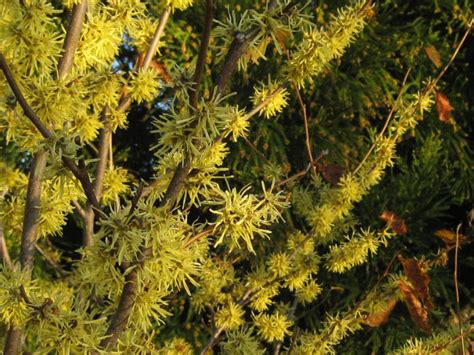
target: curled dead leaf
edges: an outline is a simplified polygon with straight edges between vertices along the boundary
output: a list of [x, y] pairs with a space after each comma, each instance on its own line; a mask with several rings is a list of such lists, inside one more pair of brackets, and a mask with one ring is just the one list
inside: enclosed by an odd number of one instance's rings
[[392, 212], [387, 210], [385, 210], [380, 216], [379, 218], [384, 221], [391, 227], [394, 232], [401, 235], [405, 235], [407, 232], [407, 228], [404, 219], [403, 219]]
[[[446, 229], [440, 229], [435, 232], [434, 235], [439, 238], [443, 240], [447, 245], [452, 245], [456, 243], [456, 232]], [[464, 244], [469, 240], [464, 235], [460, 234], [459, 235], [459, 242], [460, 244]]]
[[399, 285], [400, 290], [405, 303], [407, 307], [412, 319], [418, 326], [421, 330], [428, 334], [432, 333], [428, 312], [421, 302], [418, 298], [413, 288], [405, 282], [401, 281]]
[[371, 327], [377, 327], [381, 325], [387, 321], [394, 308], [397, 303], [397, 299], [393, 298], [388, 300], [386, 306], [382, 311], [370, 314], [364, 319], [363, 323]]
[[451, 105], [448, 99], [442, 92], [438, 91], [436, 94], [436, 105], [438, 113], [439, 120], [446, 123], [449, 122], [450, 119], [452, 115], [452, 112], [454, 109]]
[[436, 49], [435, 47], [431, 46], [424, 48], [425, 53], [430, 61], [434, 64], [436, 68], [437, 68], [441, 67], [442, 63], [441, 61], [441, 57], [439, 53]]
[[333, 164], [318, 164], [318, 168], [322, 175], [324, 179], [332, 185], [335, 186], [338, 184], [341, 178], [344, 174], [344, 172], [343, 168], [337, 165]]
[[413, 286], [415, 293], [425, 307], [426, 306], [429, 310], [432, 306], [432, 304], [429, 292], [429, 288], [430, 278], [422, 268], [420, 262], [414, 259], [406, 259], [399, 255], [398, 258], [403, 267], [404, 273]]

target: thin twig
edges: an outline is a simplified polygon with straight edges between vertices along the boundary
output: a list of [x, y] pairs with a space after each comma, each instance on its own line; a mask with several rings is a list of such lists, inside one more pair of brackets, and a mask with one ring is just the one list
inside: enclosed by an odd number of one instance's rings
[[457, 314], [460, 333], [462, 349], [462, 354], [465, 354], [465, 346], [463, 332], [463, 321], [461, 312], [460, 307], [460, 299], [458, 281], [458, 262], [459, 240], [459, 231], [461, 227], [461, 224], [458, 224], [456, 231], [456, 245], [455, 250], [454, 281], [456, 296], [456, 308]]
[[243, 137], [246, 143], [258, 156], [264, 160], [267, 164], [270, 163], [270, 162], [261, 151], [259, 151], [257, 147], [246, 137], [245, 136]]
[[298, 101], [302, 110], [304, 122], [305, 134], [306, 138], [305, 143], [306, 141], [306, 147], [309, 158], [311, 165], [311, 169], [314, 176], [316, 176], [317, 172], [316, 171], [316, 166], [314, 163], [314, 161], [311, 146], [310, 136], [309, 131], [309, 127], [306, 106], [297, 85], [293, 84], [297, 97]]
[[[137, 290], [138, 270], [139, 264], [125, 276], [125, 283], [120, 298], [119, 304], [112, 318], [106, 333], [106, 337], [100, 342], [100, 347], [104, 349], [109, 349], [114, 347], [120, 335], [127, 325], [131, 310], [135, 301]], [[204, 29], [202, 34], [200, 48], [194, 78], [194, 90], [190, 95], [198, 95], [199, 91], [199, 87], [202, 82], [205, 62], [209, 45], [210, 33], [215, 12], [215, 5], [213, 0], [206, 0], [206, 12]], [[161, 203], [162, 207], [166, 205], [170, 208], [176, 200], [183, 186], [191, 164], [191, 159], [186, 157], [182, 165], [177, 168]], [[142, 257], [140, 261], [143, 262], [146, 256], [146, 251], [142, 245]], [[195, 96], [194, 102], [195, 104], [194, 109], [197, 109], [197, 104], [199, 97]]]
[[[53, 139], [53, 134], [49, 131], [29, 105], [21, 92], [17, 83], [2, 53], [0, 53], [0, 66], [11, 89], [25, 114], [30, 120], [42, 135], [45, 139]], [[87, 173], [78, 167], [76, 163], [70, 158], [63, 155], [62, 158], [63, 163], [73, 174], [80, 182], [88, 199], [94, 207], [99, 208], [100, 207], [96, 198], [92, 184], [90, 181]]]
[[[351, 315], [358, 311], [362, 304], [366, 301], [373, 291], [377, 289], [382, 281], [389, 275], [389, 272], [401, 250], [398, 250], [394, 255], [390, 261], [382, 275], [378, 279], [376, 282], [365, 294], [347, 314], [345, 315], [346, 317]], [[322, 343], [327, 340], [331, 335], [339, 323], [334, 323], [321, 340]]]
[[224, 330], [224, 326], [218, 327], [220, 328], [215, 329], [208, 341], [203, 349], [200, 353], [200, 355], [204, 355], [209, 351], [210, 351], [215, 344], [220, 335], [223, 331]]
[[137, 207], [139, 201], [144, 191], [144, 185], [143, 181], [141, 181], [135, 193], [135, 195], [132, 200], [130, 209], [129, 214], [131, 217]]
[[61, 79], [65, 77], [71, 70], [73, 64], [73, 60], [78, 44], [82, 27], [84, 21], [88, 6], [88, 0], [83, 0], [83, 1], [75, 5], [72, 10], [72, 13], [63, 47], [63, 55], [60, 60], [58, 66], [58, 77]]
[[[257, 288], [248, 288], [247, 290], [237, 304], [242, 307], [247, 305], [251, 300], [254, 295], [258, 293], [258, 291], [267, 287], [277, 282], [281, 281], [282, 278], [277, 278], [266, 281], [264, 284]], [[225, 327], [221, 326], [213, 331], [208, 341], [199, 355], [203, 355], [212, 349], [212, 347], [216, 344], [221, 333], [222, 333]], [[291, 261], [296, 257], [297, 252], [311, 236], [307, 236], [304, 240], [300, 242], [288, 259]]]
[[317, 165], [319, 162], [327, 153], [326, 151], [322, 151], [318, 156], [312, 163], [309, 163], [306, 169], [302, 170], [291, 176], [277, 183], [276, 183], [275, 187], [280, 187], [296, 179], [301, 178], [307, 175], [307, 174], [311, 169], [312, 165]]
[[474, 326], [471, 326], [469, 329], [463, 332], [459, 335], [450, 340], [443, 344], [431, 350], [431, 354], [437, 354], [441, 352], [443, 350], [447, 348], [451, 345], [462, 339], [467, 335], [473, 332], [474, 332]]
[[77, 201], [74, 200], [70, 202], [74, 207], [79, 215], [80, 216], [83, 218], [85, 217], [85, 211], [82, 207]]
[[48, 264], [63, 277], [67, 276], [68, 274], [53, 258], [49, 255], [36, 243], [35, 244], [35, 248], [43, 257]]
[[285, 82], [281, 84], [271, 93], [264, 100], [254, 107], [247, 113], [246, 113], [245, 117], [247, 120], [257, 114], [271, 102], [276, 95], [280, 94], [283, 89], [289, 84], [289, 82]]
[[437, 76], [433, 82], [426, 88], [424, 92], [428, 92], [429, 91], [436, 86], [439, 81], [444, 75], [457, 56], [462, 46], [469, 35], [474, 25], [474, 17], [469, 23], [467, 29], [464, 34], [462, 38], [458, 44], [455, 50], [451, 56], [449, 61], [448, 62]]
[[155, 32], [144, 59], [142, 66], [143, 69], [147, 69], [151, 63], [152, 59], [156, 52], [160, 39], [164, 32], [164, 29], [168, 21], [171, 11], [171, 10], [168, 6], [164, 11], [162, 15], [158, 26]]
[[[161, 38], [163, 34], [171, 12], [171, 10], [168, 6], [161, 15], [159, 23], [151, 41], [144, 59], [141, 65], [140, 69], [146, 70], [149, 66], [155, 54]], [[121, 98], [119, 105], [116, 109], [120, 112], [125, 112], [130, 106], [132, 102], [131, 96], [132, 95], [128, 94]]]
[[[288, 319], [294, 322], [295, 318], [295, 314], [298, 304], [298, 299], [295, 295], [293, 302], [289, 311], [287, 315]], [[283, 343], [283, 341], [278, 341], [278, 342], [275, 347], [274, 354], [274, 355], [278, 355], [280, 354]]]
[[11, 269], [12, 265], [11, 259], [9, 253], [8, 248], [6, 244], [2, 223], [0, 221], [0, 256], [6, 268]]
[[195, 235], [185, 242], [182, 247], [184, 249], [188, 247], [193, 243], [202, 238], [204, 238], [211, 234], [213, 230], [213, 228], [211, 227], [205, 229], [199, 233]]
[[374, 150], [376, 146], [377, 141], [382, 138], [396, 110], [401, 98], [404, 89], [409, 75], [412, 69], [410, 66], [405, 75], [400, 88], [396, 99], [385, 121], [385, 123], [382, 129], [372, 145], [362, 160], [355, 169], [353, 174], [355, 175], [360, 169]]
[[[455, 59], [473, 27], [474, 23], [474, 19], [472, 19], [469, 24], [467, 29], [464, 34], [461, 40], [458, 44], [455, 50], [451, 56], [449, 61], [443, 68], [434, 80], [428, 85], [425, 88], [421, 93], [421, 96], [429, 92], [436, 86], [439, 81], [445, 74], [448, 69]], [[398, 102], [401, 96], [404, 85], [411, 69], [410, 67], [406, 74], [397, 99], [390, 112], [383, 128], [377, 139], [381, 138], [388, 126], [388, 124], [395, 111]], [[374, 143], [364, 157], [357, 167], [354, 171], [354, 175], [358, 172], [370, 155], [375, 148], [375, 141]]]

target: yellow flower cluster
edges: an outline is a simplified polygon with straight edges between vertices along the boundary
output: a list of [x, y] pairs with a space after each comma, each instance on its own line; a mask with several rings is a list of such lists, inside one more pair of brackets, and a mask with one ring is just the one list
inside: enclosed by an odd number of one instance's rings
[[194, 0], [167, 0], [167, 5], [175, 9], [181, 10], [185, 10], [187, 8], [192, 5], [193, 1]]
[[286, 316], [276, 312], [273, 314], [259, 314], [254, 317], [254, 323], [258, 330], [257, 331], [258, 335], [266, 341], [269, 342], [278, 341], [282, 341], [286, 335], [290, 335], [291, 333], [288, 328], [293, 324]]
[[113, 167], [115, 168], [106, 170], [104, 178], [103, 187], [103, 193], [102, 197], [105, 204], [112, 201], [117, 197], [126, 192], [129, 188], [127, 184], [129, 181], [128, 173], [127, 170], [119, 167]]
[[344, 51], [353, 40], [357, 34], [361, 32], [365, 24], [365, 20], [364, 16], [368, 14], [371, 7], [366, 5], [366, 2], [359, 1], [354, 5], [350, 5], [338, 12], [337, 16], [333, 17], [326, 30], [313, 29], [305, 34], [304, 38], [300, 46], [292, 56], [288, 68], [287, 76], [288, 80], [295, 82], [298, 87], [303, 87], [305, 82], [312, 79], [310, 78], [321, 73], [331, 60], [341, 57]]
[[237, 328], [241, 326], [244, 322], [243, 318], [244, 312], [241, 306], [232, 302], [230, 302], [220, 308], [216, 313], [215, 317], [216, 327], [222, 327], [226, 330], [232, 330]]
[[254, 93], [252, 97], [252, 103], [256, 106], [265, 102], [265, 106], [262, 108], [261, 113], [266, 119], [273, 117], [282, 111], [287, 106], [288, 102], [288, 93], [286, 89], [280, 87], [278, 82], [274, 82], [269, 79], [268, 85], [262, 85], [254, 89]]

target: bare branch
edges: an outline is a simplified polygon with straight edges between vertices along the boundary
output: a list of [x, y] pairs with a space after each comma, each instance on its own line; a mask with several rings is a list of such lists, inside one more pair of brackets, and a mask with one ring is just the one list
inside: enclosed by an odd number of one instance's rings
[[18, 328], [14, 328], [13, 325], [11, 325], [7, 334], [7, 336], [4, 348], [4, 354], [13, 355], [19, 354], [20, 352], [21, 344], [22, 330]]
[[17, 84], [10, 69], [9, 68], [4, 56], [0, 51], [0, 66], [10, 87], [23, 110], [25, 114], [31, 121], [42, 135], [45, 138], [51, 138], [52, 136], [51, 132], [44, 126], [40, 119], [32, 109], [26, 101]]
[[463, 332], [463, 318], [461, 313], [460, 304], [460, 299], [458, 281], [458, 262], [459, 242], [459, 238], [460, 234], [459, 231], [461, 227], [461, 223], [457, 226], [456, 233], [455, 258], [454, 273], [454, 281], [456, 296], [456, 309], [460, 334], [461, 343], [462, 349], [462, 354], [466, 354], [465, 348], [465, 344]]
[[47, 151], [39, 150], [35, 155], [30, 171], [27, 194], [26, 196], [24, 217], [22, 234], [20, 258], [21, 266], [24, 271], [31, 272], [33, 266], [34, 250], [34, 246], [36, 242], [39, 224], [39, 220], [41, 200], [41, 182], [45, 169], [48, 155]]
[[[27, 193], [25, 203], [25, 207], [20, 252], [20, 261], [22, 270], [30, 275], [33, 267], [35, 246], [39, 224], [39, 218], [41, 202], [41, 180], [45, 171], [48, 153], [44, 150], [41, 150], [36, 153], [31, 165]], [[19, 353], [21, 346], [22, 329], [11, 325], [9, 329], [4, 349], [5, 354], [15, 354]]]
[[74, 5], [65, 40], [63, 48], [63, 54], [59, 62], [58, 69], [58, 76], [61, 80], [63, 78], [72, 70], [73, 60], [78, 44], [82, 27], [84, 21], [88, 6], [88, 0], [83, 0], [81, 3]]
[[100, 346], [101, 348], [106, 349], [114, 347], [120, 335], [123, 331], [128, 322], [129, 317], [134, 303], [137, 291], [137, 266], [125, 276], [125, 282], [117, 309], [113, 317], [112, 317], [110, 325], [106, 333], [106, 337], [101, 341]]
[[[108, 161], [108, 157], [111, 153], [109, 143], [112, 137], [112, 129], [107, 117], [109, 113], [109, 109], [105, 108], [102, 116], [104, 124], [101, 134], [99, 143], [98, 160], [95, 174], [94, 189], [96, 193], [97, 199], [99, 202], [102, 193], [104, 176]], [[158, 25], [141, 66], [141, 68], [146, 69], [148, 68], [155, 53], [171, 12], [169, 7], [164, 10]], [[95, 220], [94, 212], [91, 204], [90, 203], [86, 210], [86, 214], [83, 218], [84, 222], [83, 239], [83, 246], [93, 245], [93, 232]], [[131, 96], [128, 94], [121, 98], [119, 105], [117, 108], [118, 111], [123, 112], [129, 108], [132, 102]]]
[[[20, 90], [6, 61], [2, 53], [0, 53], [0, 66], [14, 94], [25, 114], [35, 126], [45, 139], [50, 139], [53, 137], [52, 133], [46, 128], [39, 118], [26, 101]], [[100, 208], [99, 204], [95, 195], [93, 187], [89, 179], [88, 174], [77, 166], [72, 159], [63, 155], [62, 158], [63, 163], [73, 174], [80, 182], [88, 199], [93, 206], [97, 208]]]
[[[112, 134], [112, 129], [107, 117], [109, 111], [106, 107], [104, 111], [103, 118], [104, 126], [101, 132], [99, 146], [98, 160], [95, 173], [94, 189], [97, 200], [100, 202], [103, 188], [103, 182], [107, 165], [109, 152], [109, 144]], [[84, 220], [83, 241], [83, 246], [89, 246], [93, 244], [93, 234], [95, 214], [94, 213], [93, 206], [89, 203], [85, 212]]]
[[[202, 81], [209, 43], [213, 20], [215, 13], [215, 5], [213, 0], [206, 0], [206, 14], [203, 32], [201, 37], [201, 41], [194, 77], [194, 84], [189, 94], [190, 96], [190, 106], [196, 111], [199, 97], [199, 89]], [[187, 153], [182, 163], [182, 164], [177, 167], [163, 199], [161, 205], [167, 205], [171, 208], [176, 201], [180, 192], [183, 187], [191, 166], [191, 159]]]
[[297, 95], [298, 101], [302, 110], [304, 120], [304, 124], [306, 140], [306, 147], [310, 162], [313, 175], [316, 176], [316, 166], [314, 163], [313, 155], [312, 153], [310, 137], [309, 130], [308, 118], [307, 113], [306, 106], [297, 85], [294, 85], [295, 90]]
[[[385, 132], [388, 127], [390, 121], [397, 108], [398, 103], [399, 103], [405, 87], [407, 80], [412, 68], [410, 67], [405, 74], [402, 84], [400, 88], [396, 99], [387, 117], [384, 125], [376, 140], [381, 139]], [[355, 175], [360, 169], [366, 161], [375, 148], [377, 142], [374, 142], [362, 160], [358, 165], [354, 171]]]
[[[159, 41], [164, 32], [164, 29], [168, 21], [171, 11], [169, 7], [164, 10], [164, 11], [161, 17], [157, 28], [155, 32], [143, 62], [140, 68], [146, 69], [148, 68], [155, 53], [159, 43]], [[118, 111], [123, 112], [127, 110], [130, 106], [132, 102], [131, 95], [128, 94], [121, 98], [119, 105], [117, 109]]]
[[35, 247], [36, 249], [43, 257], [48, 264], [63, 277], [67, 276], [68, 274], [50, 255], [37, 244], [39, 243], [35, 243]]
[[6, 243], [2, 224], [0, 223], [0, 256], [4, 264], [7, 268], [11, 268], [12, 264], [8, 249]]
[[197, 107], [199, 97], [199, 93], [204, 74], [205, 65], [209, 44], [213, 21], [215, 15], [216, 5], [213, 0], [206, 0], [206, 14], [203, 32], [201, 36], [201, 41], [194, 75], [193, 86], [190, 93], [190, 104], [195, 110]]
[[85, 212], [81, 205], [76, 201], [74, 200], [71, 202], [74, 207], [79, 215], [83, 218], [85, 216]]
[[[48, 152], [44, 150], [39, 150], [35, 155], [34, 159], [31, 166], [25, 205], [20, 254], [20, 262], [22, 270], [31, 275], [34, 261], [35, 248], [39, 224], [39, 220], [41, 203], [41, 181], [46, 167]], [[74, 6], [73, 13], [64, 45], [64, 52], [58, 67], [59, 78], [63, 78], [72, 68], [73, 60], [86, 11], [88, 0], [83, 0], [81, 4]], [[40, 119], [26, 101], [19, 88], [10, 70], [2, 53], [0, 53], [0, 66], [13, 92], [24, 112], [43, 136], [48, 139], [52, 137], [52, 133], [44, 126]], [[4, 349], [5, 354], [16, 354], [20, 352], [21, 348], [22, 328], [16, 328], [12, 325], [9, 329]], [[93, 203], [96, 201], [94, 192], [89, 190], [90, 182], [86, 177], [88, 173], [81, 172], [72, 160], [63, 156], [63, 163], [70, 168], [74, 175], [79, 176], [85, 191], [88, 190]]]
[[[100, 346], [104, 349], [113, 348], [128, 322], [129, 317], [135, 300], [137, 289], [137, 271], [138, 265], [125, 276], [125, 282], [117, 309], [106, 332], [106, 337], [101, 341]], [[148, 66], [159, 42], [159, 41], [169, 17], [169, 9], [166, 9], [162, 16], [158, 27], [146, 56], [148, 59], [144, 64]], [[128, 94], [121, 102], [118, 108], [119, 110], [124, 111], [128, 108], [131, 103], [131, 99]], [[142, 195], [137, 192], [138, 198]], [[143, 250], [143, 255], [145, 255], [145, 251]], [[189, 170], [185, 170], [186, 174]], [[138, 199], [134, 204], [138, 203]]]
[[[245, 54], [251, 41], [259, 34], [259, 28], [255, 26], [244, 33], [242, 32], [237, 33], [230, 45], [219, 76], [217, 86], [217, 92], [223, 95], [226, 91], [232, 76], [235, 73], [239, 59]], [[287, 5], [283, 11], [283, 14], [288, 14], [298, 3], [298, 1], [293, 1]], [[272, 0], [269, 5], [267, 10], [270, 11], [274, 10], [278, 3], [277, 1]]]

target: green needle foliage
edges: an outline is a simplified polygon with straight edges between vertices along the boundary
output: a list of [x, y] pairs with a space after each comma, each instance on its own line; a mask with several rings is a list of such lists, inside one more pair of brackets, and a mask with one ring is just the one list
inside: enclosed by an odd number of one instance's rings
[[318, 1], [66, 0], [0, 0], [0, 312], [0, 338], [5, 353], [263, 354], [467, 353], [474, 330], [470, 325], [473, 303], [467, 275], [472, 271], [473, 180], [474, 152], [468, 143], [472, 136], [472, 64], [467, 60], [472, 53], [472, 5], [469, 1], [421, 2], [412, 5], [397, 1]]

